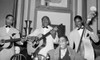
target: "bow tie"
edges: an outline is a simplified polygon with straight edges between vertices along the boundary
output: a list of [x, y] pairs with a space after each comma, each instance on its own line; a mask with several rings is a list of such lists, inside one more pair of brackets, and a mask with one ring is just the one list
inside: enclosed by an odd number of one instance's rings
[[42, 28], [46, 28], [49, 29], [47, 28], [49, 27], [45, 26]]
[[83, 27], [79, 28], [77, 30], [83, 29]]
[[12, 26], [6, 25], [6, 28], [10, 28]]

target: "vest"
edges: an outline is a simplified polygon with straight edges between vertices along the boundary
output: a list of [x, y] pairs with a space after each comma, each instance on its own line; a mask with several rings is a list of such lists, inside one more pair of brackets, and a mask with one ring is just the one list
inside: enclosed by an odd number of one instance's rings
[[[71, 60], [69, 55], [69, 51], [67, 49], [65, 56], [61, 59], [59, 56], [59, 60]], [[59, 55], [61, 55], [60, 53]], [[60, 50], [60, 52], [61, 52], [61, 51]]]

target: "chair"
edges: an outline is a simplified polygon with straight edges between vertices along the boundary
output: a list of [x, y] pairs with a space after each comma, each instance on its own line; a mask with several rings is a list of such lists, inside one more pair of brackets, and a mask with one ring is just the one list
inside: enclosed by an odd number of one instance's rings
[[37, 54], [36, 57], [32, 58], [34, 60], [47, 60], [47, 59], [44, 55], [40, 54]]
[[10, 60], [27, 60], [26, 57], [22, 54], [16, 54], [12, 56]]

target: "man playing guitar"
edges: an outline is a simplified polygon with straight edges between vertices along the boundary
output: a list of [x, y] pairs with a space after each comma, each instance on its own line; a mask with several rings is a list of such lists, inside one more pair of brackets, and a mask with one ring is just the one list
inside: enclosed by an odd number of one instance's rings
[[[44, 38], [46, 42], [45, 48], [44, 46], [39, 52], [38, 50], [38, 54], [40, 54], [46, 57], [47, 56], [47, 52], [52, 49], [54, 49], [54, 43], [53, 45], [54, 41], [56, 44], [58, 40], [57, 32], [56, 34], [57, 28], [58, 27], [53, 28], [49, 25], [51, 25], [49, 17], [45, 16], [42, 18], [42, 28], [37, 29], [27, 37], [31, 37], [32, 36], [40, 38], [44, 36], [43, 35], [47, 34], [48, 32], [51, 34], [49, 34]], [[27, 47], [28, 54], [30, 55], [35, 52], [33, 51], [35, 50], [32, 46], [32, 42], [28, 42]], [[44, 41], [42, 39], [39, 44], [40, 44]], [[37, 38], [37, 40], [38, 40], [38, 39]], [[37, 51], [37, 50], [36, 49], [36, 51]]]
[[[13, 40], [12, 39], [16, 38], [20, 38], [19, 31], [13, 27], [12, 28], [13, 21], [14, 23], [13, 16], [14, 15], [9, 14], [4, 18], [6, 19], [5, 22], [5, 26], [1, 27], [0, 30], [0, 45], [3, 47], [0, 47], [0, 60], [11, 60], [9, 59], [13, 56], [11, 55], [14, 55], [14, 44], [10, 42], [7, 42], [9, 40], [10, 41], [10, 38], [12, 42]], [[20, 42], [16, 42], [16, 43], [21, 44]], [[4, 48], [4, 49], [3, 50], [3, 48]]]

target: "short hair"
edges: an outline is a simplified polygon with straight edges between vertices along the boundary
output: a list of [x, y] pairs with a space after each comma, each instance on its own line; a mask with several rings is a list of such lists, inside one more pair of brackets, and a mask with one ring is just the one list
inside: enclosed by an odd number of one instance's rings
[[59, 38], [63, 37], [67, 40], [65, 41], [69, 41], [67, 36], [65, 35], [64, 35]]
[[5, 18], [7, 19], [9, 16], [14, 17], [12, 14], [8, 14], [8, 16], [7, 14]]
[[51, 22], [48, 16], [43, 16], [41, 20], [43, 21], [45, 17], [49, 22], [49, 25], [51, 25]]
[[74, 21], [76, 21], [76, 19], [80, 19], [82, 22], [82, 17], [80, 15], [76, 15], [74, 18]]

